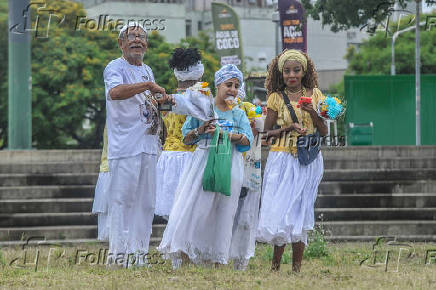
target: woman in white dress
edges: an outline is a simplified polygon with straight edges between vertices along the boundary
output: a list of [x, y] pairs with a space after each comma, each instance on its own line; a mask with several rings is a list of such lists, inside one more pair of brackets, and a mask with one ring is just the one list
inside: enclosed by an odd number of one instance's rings
[[[263, 123], [260, 116], [256, 117], [256, 106], [248, 102], [241, 102], [238, 106], [243, 110], [249, 119], [254, 139], [249, 151], [244, 153], [244, 179], [240, 197], [238, 203], [238, 208], [236, 213], [233, 227], [231, 248], [230, 251], [230, 257], [233, 261], [234, 270], [241, 270], [245, 271], [248, 265], [250, 258], [254, 256], [255, 252], [256, 230], [257, 232], [261, 190], [261, 141], [258, 133], [263, 131]], [[246, 95], [242, 87], [240, 90], [240, 98], [243, 99]]]
[[104, 129], [103, 140], [103, 147], [101, 157], [101, 162], [100, 162], [98, 179], [96, 184], [95, 191], [94, 200], [92, 209], [92, 213], [97, 215], [98, 219], [98, 234], [97, 239], [101, 241], [108, 241], [108, 226], [107, 222], [108, 216], [108, 205], [107, 201], [109, 196], [108, 190], [110, 183], [110, 176], [107, 155], [107, 146], [108, 142], [107, 131], [106, 125]]
[[[257, 240], [274, 245], [274, 254], [272, 262], [272, 270], [279, 270], [282, 256], [286, 244], [292, 243], [292, 263], [293, 271], [299, 272], [307, 239], [307, 233], [314, 228], [314, 203], [317, 196], [318, 186], [323, 176], [323, 161], [321, 151], [309, 165], [300, 164], [297, 153], [297, 139], [298, 135], [313, 134], [317, 129], [320, 135], [326, 135], [327, 129], [323, 119], [319, 117], [315, 109], [319, 101], [325, 97], [317, 87], [317, 75], [312, 61], [307, 55], [296, 50], [286, 50], [272, 61], [269, 67], [268, 74], [265, 84], [268, 93], [267, 106], [267, 115], [264, 128], [267, 133], [267, 138], [272, 137], [278, 138], [271, 147], [264, 173], [261, 204]], [[311, 97], [311, 103], [304, 104], [299, 107], [298, 102], [302, 97]], [[290, 110], [294, 111], [299, 122], [294, 122]], [[281, 128], [273, 130], [274, 124]]]
[[[249, 150], [253, 137], [248, 119], [243, 111], [238, 108], [231, 109], [225, 100], [229, 98], [237, 98], [238, 89], [243, 81], [242, 73], [233, 65], [226, 65], [215, 73], [215, 84], [217, 88], [217, 95], [214, 101], [213, 107], [218, 120], [204, 122], [192, 117], [188, 117], [183, 127], [184, 144], [197, 144], [191, 162], [185, 166], [179, 185], [176, 191], [176, 197], [163, 238], [158, 250], [172, 260], [174, 269], [180, 267], [183, 255], [195, 264], [227, 264], [229, 257], [233, 223], [243, 180], [243, 161], [242, 152]], [[231, 187], [231, 195], [227, 196], [217, 192], [204, 191], [202, 184], [203, 175], [208, 157], [210, 140], [217, 128], [216, 123], [224, 130], [230, 131], [229, 137], [232, 144]]]
[[[167, 133], [163, 150], [159, 158], [157, 166], [156, 189], [156, 201], [155, 214], [161, 216], [167, 220], [171, 210], [174, 200], [174, 195], [185, 164], [189, 164], [196, 146], [183, 144], [182, 127], [186, 119], [186, 115], [180, 115], [172, 112], [168, 112], [163, 119]], [[173, 52], [172, 56], [169, 62], [170, 68], [174, 69], [174, 74], [178, 82], [177, 94], [182, 94], [187, 88], [192, 86], [202, 78], [204, 71], [204, 67], [201, 61], [201, 53], [195, 48], [176, 48]]]

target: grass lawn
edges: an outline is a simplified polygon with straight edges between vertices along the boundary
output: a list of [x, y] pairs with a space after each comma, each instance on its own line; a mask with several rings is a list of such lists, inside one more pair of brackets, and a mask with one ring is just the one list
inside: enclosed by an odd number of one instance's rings
[[[289, 247], [285, 253], [280, 273], [272, 273], [269, 268], [273, 250], [270, 246], [259, 244], [256, 249], [256, 256], [252, 259], [246, 272], [233, 271], [231, 265], [222, 266], [218, 269], [190, 266], [174, 271], [168, 261], [161, 260], [155, 251], [150, 263], [155, 263], [152, 268], [116, 269], [107, 269], [100, 260], [100, 265], [90, 265], [97, 254], [85, 260], [86, 253], [98, 253], [101, 246], [94, 244], [72, 247], [64, 247], [51, 250], [49, 267], [46, 262], [51, 248], [40, 246], [38, 267], [35, 272], [34, 260], [37, 252], [35, 247], [27, 249], [27, 265], [23, 267], [24, 251], [20, 248], [0, 248], [0, 288], [38, 288], [113, 289], [143, 288], [162, 289], [182, 289], [186, 288], [203, 289], [313, 289], [436, 289], [436, 244], [416, 244], [391, 245], [384, 243], [376, 246], [376, 251], [373, 250], [373, 243], [328, 243], [326, 252], [312, 247], [303, 262], [302, 273], [296, 274], [291, 272]], [[384, 263], [387, 251], [389, 251], [389, 263]], [[80, 258], [80, 263], [75, 262], [78, 250]], [[15, 258], [20, 258], [11, 264]]]

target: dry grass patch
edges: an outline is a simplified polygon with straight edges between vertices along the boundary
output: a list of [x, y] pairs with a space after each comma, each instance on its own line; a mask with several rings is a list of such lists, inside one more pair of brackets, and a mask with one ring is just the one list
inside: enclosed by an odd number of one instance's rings
[[[51, 250], [51, 259], [48, 266], [47, 261], [50, 250], [48, 247], [39, 247], [39, 262], [35, 271], [34, 259], [37, 253], [36, 247], [27, 249], [27, 265], [23, 267], [24, 251], [20, 248], [0, 248], [0, 288], [36, 288], [109, 289], [140, 288], [163, 289], [203, 289], [207, 288], [226, 289], [304, 289], [308, 288], [317, 289], [436, 289], [436, 244], [387, 245], [381, 244], [376, 246], [376, 251], [373, 250], [373, 243], [340, 243], [327, 245], [328, 254], [316, 258], [306, 257], [303, 263], [302, 273], [296, 274], [291, 272], [290, 248], [286, 250], [281, 271], [277, 273], [269, 272], [272, 247], [258, 244], [255, 258], [251, 260], [247, 272], [234, 272], [231, 265], [221, 267], [217, 269], [190, 266], [174, 271], [169, 263], [159, 259], [156, 251], [152, 262], [156, 263], [152, 268], [120, 269], [107, 269], [100, 260], [100, 265], [91, 265], [92, 260], [81, 259], [80, 264], [76, 262], [77, 250], [85, 250], [89, 253], [99, 253], [99, 245], [86, 245], [78, 247], [64, 247]], [[386, 268], [384, 263], [387, 251], [389, 250], [389, 261]], [[398, 255], [401, 250], [401, 255], [398, 264]]]

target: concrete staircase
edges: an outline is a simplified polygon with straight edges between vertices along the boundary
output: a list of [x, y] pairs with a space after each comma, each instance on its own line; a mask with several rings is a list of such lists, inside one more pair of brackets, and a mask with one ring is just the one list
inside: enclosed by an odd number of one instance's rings
[[[372, 240], [380, 236], [396, 236], [399, 240], [436, 241], [436, 146], [410, 147], [406, 146], [394, 147], [355, 147], [323, 148], [325, 168], [324, 177], [319, 189], [315, 212], [317, 219], [330, 234], [327, 239], [341, 241]], [[50, 241], [66, 243], [94, 242], [97, 234], [96, 219], [90, 212], [91, 211], [100, 155], [100, 150], [44, 150], [39, 151], [0, 151], [0, 246], [21, 244], [26, 239], [33, 236], [41, 236]], [[157, 245], [165, 227], [160, 220], [155, 219], [151, 244]], [[267, 150], [263, 150], [263, 157], [264, 165], [267, 155]]]
[[[43, 150], [39, 151], [0, 151], [0, 246], [21, 244], [30, 237], [43, 237], [50, 242], [72, 243], [89, 242], [96, 242], [97, 230], [97, 217], [91, 213], [95, 185], [98, 175], [98, 169], [100, 158], [100, 150]], [[155, 225], [153, 231], [152, 244], [156, 245], [162, 235], [164, 227], [163, 225]]]
[[316, 203], [315, 215], [319, 221], [330, 234], [328, 240], [345, 241], [353, 241], [374, 240], [378, 237], [394, 237], [398, 240], [415, 241], [436, 241], [436, 146], [425, 146], [421, 147], [407, 146], [393, 146], [391, 147], [364, 147], [330, 148], [323, 150], [325, 169], [323, 180], [319, 188], [319, 194]]

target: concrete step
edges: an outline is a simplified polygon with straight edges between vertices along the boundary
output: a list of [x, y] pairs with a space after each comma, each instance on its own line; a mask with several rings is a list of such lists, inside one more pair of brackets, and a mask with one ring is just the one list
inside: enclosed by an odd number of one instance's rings
[[[324, 165], [325, 169], [381, 169], [385, 169], [432, 168], [436, 168], [436, 157], [413, 157], [415, 158], [407, 157], [383, 158], [373, 160], [367, 159], [348, 158], [346, 155], [340, 158], [330, 158], [324, 157]], [[40, 174], [73, 173], [98, 173], [99, 169], [99, 161], [82, 161], [78, 162], [45, 162], [33, 163], [29, 162], [25, 163], [0, 163], [0, 174], [11, 174], [15, 173]]]
[[378, 220], [376, 221], [327, 221], [322, 223], [325, 230], [333, 236], [397, 236], [406, 234], [409, 235], [436, 235], [436, 220], [430, 221], [425, 220], [409, 221], [385, 220]]
[[[54, 212], [46, 213], [48, 212], [35, 213], [29, 212], [31, 213], [4, 213], [0, 214], [0, 227], [19, 227], [42, 226], [56, 226], [79, 225], [97, 225], [97, 215], [90, 212]], [[153, 223], [155, 225], [161, 224], [166, 225], [166, 220], [159, 216], [154, 216]]]
[[436, 193], [422, 193], [400, 194], [385, 194], [381, 193], [379, 194], [341, 194], [337, 195], [331, 194], [322, 194], [318, 195], [315, 205], [316, 208], [330, 208], [334, 209], [345, 208], [354, 208], [358, 209], [363, 208], [417, 208], [419, 209], [436, 207]]
[[328, 170], [324, 170], [323, 181], [359, 181], [363, 180], [376, 181], [404, 180], [436, 180], [436, 168], [431, 168], [427, 169], [360, 169]]
[[20, 186], [4, 187], [0, 187], [0, 200], [13, 199], [39, 199], [62, 198], [93, 198], [94, 196], [95, 185], [50, 185], [48, 186]]
[[82, 162], [56, 162], [34, 163], [0, 163], [0, 174], [11, 174], [15, 173], [28, 174], [46, 174], [69, 173], [99, 173], [99, 162], [88, 162], [84, 161]]
[[90, 161], [100, 162], [101, 156], [101, 150], [92, 150], [83, 149], [79, 150], [4, 150], [0, 151], [0, 163], [34, 163], [57, 162], [92, 162]]
[[[368, 160], [389, 159], [401, 157], [415, 158], [416, 157], [423, 158], [421, 157], [436, 158], [436, 146], [346, 146], [330, 147], [324, 146], [321, 148], [324, 159], [351, 159]], [[270, 149], [264, 145], [262, 148], [262, 158], [266, 158]]]
[[421, 193], [436, 193], [436, 180], [408, 180], [398, 179], [400, 180], [381, 181], [383, 180], [375, 181], [322, 181], [319, 187], [319, 194], [334, 194], [367, 193], [412, 193], [416, 192]]
[[89, 212], [48, 213], [44, 212], [45, 213], [22, 213], [0, 214], [0, 227], [19, 227], [42, 226], [79, 225], [97, 225], [97, 216]]
[[59, 239], [95, 239], [97, 236], [97, 226], [93, 225], [76, 225], [72, 226], [49, 226], [27, 227], [12, 227], [0, 228], [0, 241], [14, 241], [25, 240], [32, 237], [43, 237], [48, 240]]
[[[347, 146], [329, 147], [323, 146], [322, 150], [325, 158], [346, 158], [372, 159], [401, 157], [436, 157], [436, 146]], [[14, 151], [4, 150], [0, 152], [0, 163], [20, 163], [57, 162], [64, 162], [68, 161], [77, 162], [90, 162], [92, 161], [99, 162], [101, 157], [101, 150], [18, 150]], [[263, 147], [263, 152], [268, 153], [268, 147]]]
[[59, 198], [57, 199], [42, 199], [12, 200], [3, 200], [0, 203], [0, 212], [3, 214], [26, 213], [50, 213], [87, 212], [91, 212], [92, 208], [93, 198], [71, 198], [69, 199]]
[[16, 186], [49, 185], [92, 185], [96, 184], [98, 173], [61, 173], [59, 174], [0, 174], [0, 187], [5, 186]]
[[[380, 236], [371, 236], [365, 235], [367, 236], [326, 236], [325, 239], [330, 242], [367, 242], [371, 241], [373, 242], [378, 241], [376, 240], [382, 237]], [[396, 236], [384, 237], [386, 238], [400, 242], [436, 242], [436, 235], [394, 235]]]
[[[28, 227], [12, 227], [0, 228], [0, 241], [4, 242], [7, 241], [24, 241], [31, 237], [43, 237], [38, 239], [55, 240], [92, 239], [96, 239], [97, 235], [97, 226], [93, 225], [75, 225], [71, 226], [50, 226]], [[152, 237], [157, 238], [161, 238], [166, 225], [153, 225], [152, 233]]]
[[315, 208], [315, 215], [318, 220], [327, 221], [357, 221], [380, 220], [432, 220], [436, 221], [436, 208]]
[[[21, 247], [25, 245], [38, 246], [50, 246], [55, 245], [72, 247], [75, 246], [81, 246], [85, 247], [88, 245], [100, 245], [104, 249], [108, 249], [108, 242], [100, 241], [96, 239], [65, 239], [61, 240], [30, 240], [29, 242], [25, 241], [4, 241], [0, 242], [0, 248], [9, 247]], [[156, 247], [160, 244], [161, 238], [159, 237], [150, 237], [150, 249]]]
[[373, 160], [369, 159], [364, 159], [348, 158], [345, 156], [341, 158], [328, 158], [324, 157], [324, 167], [326, 170], [333, 169], [412, 169], [436, 168], [436, 158], [428, 157], [414, 157], [416, 158], [404, 157], [387, 158]]
[[[433, 183], [436, 184], [436, 169], [404, 170], [379, 170], [325, 170], [323, 180], [324, 182], [341, 181], [341, 185], [346, 185], [345, 181], [352, 184], [364, 180], [366, 185], [368, 181], [381, 181], [381, 185], [389, 187], [392, 182], [396, 182], [408, 184], [416, 183], [422, 181], [432, 180]], [[98, 177], [98, 173], [61, 173], [59, 174], [0, 174], [0, 187], [11, 187], [26, 186], [47, 185], [95, 185]]]
[[353, 158], [374, 160], [382, 158], [409, 157], [427, 157], [436, 158], [436, 146], [354, 146], [325, 147], [325, 145], [322, 149], [324, 159], [325, 158]]

